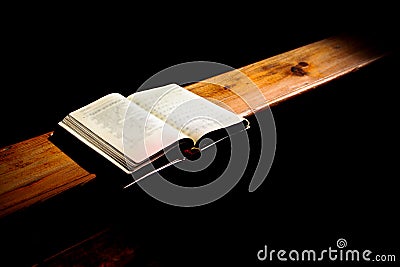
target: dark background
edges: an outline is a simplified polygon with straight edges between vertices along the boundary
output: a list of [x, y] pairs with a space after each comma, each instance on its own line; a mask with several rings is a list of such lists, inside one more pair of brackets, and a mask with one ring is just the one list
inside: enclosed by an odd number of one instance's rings
[[[265, 245], [275, 249], [324, 249], [335, 246], [336, 239], [345, 238], [352, 249], [369, 249], [377, 253], [398, 254], [398, 220], [395, 216], [398, 208], [398, 143], [397, 79], [398, 75], [397, 52], [392, 55], [346, 76], [282, 103], [272, 109], [276, 123], [277, 143], [274, 163], [263, 185], [253, 193], [247, 192], [252, 166], [234, 189], [221, 199], [211, 204], [194, 208], [179, 208], [165, 205], [153, 199], [138, 188], [123, 192], [112, 186], [113, 173], [101, 174], [98, 183], [69, 192], [2, 222], [3, 255], [6, 261], [29, 264], [37, 262], [106, 227], [118, 229], [148, 257], [164, 266], [231, 264], [241, 261], [247, 266], [267, 264], [257, 262], [255, 253]], [[101, 11], [96, 7], [57, 8], [50, 12], [26, 7], [13, 9], [4, 27], [2, 57], [3, 72], [0, 109], [2, 124], [0, 147], [51, 131], [66, 114], [108, 93], [117, 92], [127, 95], [132, 93], [150, 76], [167, 67], [184, 62], [201, 60], [218, 62], [237, 68], [330, 36], [344, 32], [368, 37], [390, 50], [396, 48], [396, 19], [388, 6], [337, 6], [328, 13], [312, 11], [294, 6], [261, 8], [237, 7], [234, 12], [226, 7], [219, 10], [212, 4], [183, 11], [158, 6], [125, 8], [125, 13], [104, 7]], [[251, 162], [257, 162], [257, 132], [255, 127], [248, 133], [253, 137]], [[222, 144], [219, 157], [223, 158], [223, 148]], [[154, 9], [163, 11], [160, 16]]]

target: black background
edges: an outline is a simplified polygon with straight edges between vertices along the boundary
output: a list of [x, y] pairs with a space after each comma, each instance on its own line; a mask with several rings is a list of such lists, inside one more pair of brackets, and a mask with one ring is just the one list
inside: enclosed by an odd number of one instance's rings
[[[99, 179], [105, 182], [72, 191], [3, 221], [1, 226], [4, 258], [14, 263], [35, 263], [106, 227], [112, 227], [122, 232], [151, 259], [163, 266], [230, 264], [240, 261], [249, 266], [267, 264], [257, 261], [256, 254], [265, 244], [274, 249], [324, 249], [335, 244], [337, 238], [345, 238], [352, 249], [369, 249], [377, 253], [398, 254], [398, 220], [395, 216], [398, 208], [398, 138], [397, 84], [398, 70], [396, 53], [346, 76], [280, 104], [272, 109], [276, 123], [277, 143], [274, 163], [263, 185], [253, 193], [248, 193], [247, 188], [251, 178], [251, 168], [234, 189], [221, 199], [211, 204], [194, 208], [181, 208], [164, 205], [135, 187], [122, 193], [115, 187], [108, 187], [114, 177], [104, 174]], [[391, 49], [395, 48], [396, 20], [389, 6], [357, 6], [351, 9], [345, 5], [319, 11], [301, 9], [301, 3], [279, 7], [238, 6], [233, 10], [224, 5], [222, 9], [206, 3], [183, 11], [177, 8], [168, 9], [158, 4], [114, 10], [105, 6], [55, 8], [50, 13], [36, 6], [12, 9], [5, 25], [3, 40], [1, 105], [2, 131], [0, 147], [51, 131], [66, 114], [110, 92], [130, 94], [152, 75], [167, 67], [184, 62], [201, 60], [218, 62], [237, 68], [342, 32], [366, 36]], [[253, 137], [251, 162], [257, 161], [257, 133], [254, 127], [250, 133]]]

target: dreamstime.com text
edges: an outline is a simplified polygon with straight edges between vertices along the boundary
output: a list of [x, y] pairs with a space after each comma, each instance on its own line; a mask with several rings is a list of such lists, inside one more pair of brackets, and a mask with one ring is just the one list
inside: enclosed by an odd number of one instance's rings
[[291, 261], [295, 262], [304, 261], [310, 262], [311, 261], [329, 261], [352, 262], [396, 262], [396, 255], [392, 254], [376, 254], [369, 250], [345, 249], [347, 246], [347, 241], [341, 237], [336, 243], [336, 247], [328, 247], [327, 249], [319, 250], [308, 249], [306, 250], [283, 250], [269, 249], [267, 245], [256, 253], [259, 261]]

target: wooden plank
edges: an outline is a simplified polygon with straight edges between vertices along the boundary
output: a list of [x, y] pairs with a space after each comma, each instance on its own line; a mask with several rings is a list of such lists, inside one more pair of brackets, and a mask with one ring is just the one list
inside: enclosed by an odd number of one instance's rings
[[95, 174], [91, 174], [81, 167], [65, 154], [48, 139], [52, 133], [47, 133], [37, 137], [12, 145], [0, 149], [0, 158], [1, 162], [0, 169], [0, 217], [4, 216], [43, 200], [45, 200], [66, 190], [87, 182], [95, 178]]
[[129, 235], [120, 231], [115, 228], [107, 228], [67, 248], [52, 256], [34, 264], [33, 266], [88, 266], [161, 266], [160, 261], [156, 258], [151, 257], [144, 252], [142, 247], [140, 247], [131, 240]]
[[358, 69], [384, 56], [384, 53], [358, 39], [347, 36], [334, 36], [272, 57], [229, 72], [207, 79], [203, 82], [192, 84], [185, 88], [201, 96], [222, 104], [221, 106], [227, 105], [232, 110], [238, 114], [248, 116], [255, 112], [276, 104], [311, 89]]
[[[382, 57], [384, 53], [376, 49], [368, 43], [345, 36], [335, 36], [284, 53], [255, 63], [205, 80], [185, 87], [189, 90], [201, 96], [211, 100], [223, 106], [225, 105], [238, 114], [249, 116], [255, 112], [263, 109], [323, 84], [360, 68]], [[66, 190], [94, 179], [95, 175], [88, 172], [76, 163], [48, 139], [51, 133], [43, 135], [0, 149], [0, 157], [1, 161], [0, 170], [0, 217], [1, 217], [49, 198]]]

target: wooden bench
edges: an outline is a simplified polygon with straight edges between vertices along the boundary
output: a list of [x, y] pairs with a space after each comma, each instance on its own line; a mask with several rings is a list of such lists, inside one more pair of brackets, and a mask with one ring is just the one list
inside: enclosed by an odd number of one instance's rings
[[[359, 69], [383, 57], [386, 53], [361, 40], [355, 39], [348, 36], [333, 36], [243, 67], [238, 70], [247, 76], [259, 89], [266, 99], [256, 106], [257, 112], [329, 82]], [[52, 131], [15, 144], [11, 144], [0, 149], [0, 218], [7, 220], [9, 216], [17, 216], [25, 211], [29, 212], [31, 207], [47, 203], [56, 196], [75, 188], [96, 181], [96, 173], [91, 173], [82, 167], [51, 141]], [[129, 263], [136, 257], [135, 248], [128, 245], [115, 244], [115, 239], [122, 240], [127, 238], [120, 234], [111, 234], [115, 229], [102, 229], [82, 242], [69, 247], [42, 261], [46, 265], [54, 266], [63, 261], [71, 260], [72, 254], [75, 263], [85, 261], [89, 257], [97, 257], [102, 253], [107, 256], [103, 259], [105, 263], [111, 260]], [[225, 73], [185, 87], [200, 96], [217, 100], [232, 108], [236, 113], [251, 117], [255, 109], [249, 109], [243, 100], [233, 92], [238, 92], [247, 99], [252, 99], [258, 94], [248, 85], [248, 81], [234, 71]]]

